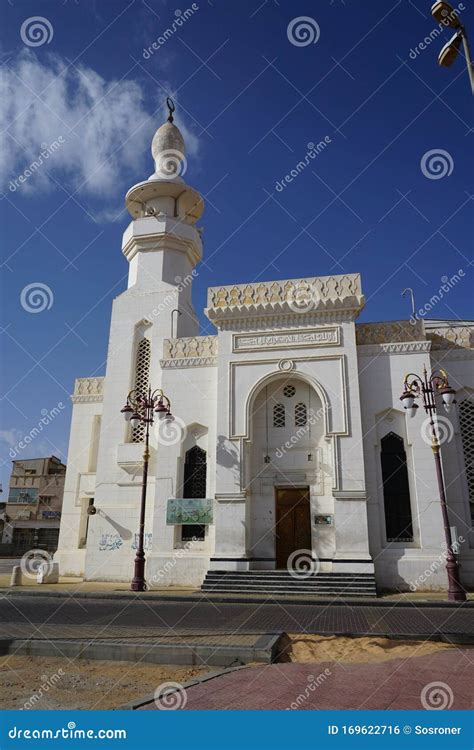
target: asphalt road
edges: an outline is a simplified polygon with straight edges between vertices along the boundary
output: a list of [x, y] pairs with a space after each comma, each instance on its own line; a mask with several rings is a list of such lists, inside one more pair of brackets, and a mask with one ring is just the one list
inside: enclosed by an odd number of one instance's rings
[[254, 633], [278, 631], [331, 634], [421, 637], [474, 635], [474, 608], [462, 606], [456, 608], [444, 607], [418, 607], [414, 604], [402, 607], [382, 607], [353, 604], [349, 605], [246, 604], [238, 603], [139, 601], [135, 600], [54, 598], [30, 596], [4, 596], [0, 602], [0, 637], [9, 637], [9, 623], [29, 624], [36, 638], [41, 636], [37, 629], [44, 623], [57, 626], [57, 637], [61, 637], [61, 624], [70, 632], [70, 626], [93, 626], [112, 637], [116, 628], [130, 627], [132, 633], [139, 636], [141, 628], [156, 628], [156, 632], [189, 632]]

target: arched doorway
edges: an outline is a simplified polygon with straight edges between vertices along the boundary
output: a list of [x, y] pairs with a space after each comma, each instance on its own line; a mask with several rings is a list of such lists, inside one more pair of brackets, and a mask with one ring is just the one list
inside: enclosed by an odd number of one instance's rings
[[324, 509], [326, 488], [332, 500], [330, 446], [326, 440], [325, 411], [321, 398], [311, 384], [293, 374], [276, 377], [262, 386], [254, 398], [250, 408], [250, 438], [247, 444], [246, 464], [247, 514], [247, 532], [248, 554], [254, 568], [286, 568], [288, 559], [295, 550], [313, 550], [317, 544], [317, 532], [314, 521], [314, 514]]

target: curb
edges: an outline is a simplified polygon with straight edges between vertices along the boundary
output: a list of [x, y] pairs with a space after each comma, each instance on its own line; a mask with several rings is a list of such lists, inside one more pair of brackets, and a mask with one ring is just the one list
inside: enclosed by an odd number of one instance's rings
[[24, 638], [0, 638], [0, 655], [7, 655], [11, 653], [36, 657], [63, 656], [68, 658], [113, 661], [127, 661], [160, 664], [171, 664], [175, 666], [208, 666], [229, 667], [236, 664], [240, 666], [249, 663], [270, 664], [275, 660], [283, 631], [256, 634], [254, 642], [249, 645], [212, 645], [213, 635], [209, 635], [208, 644], [178, 643], [168, 644], [164, 643], [136, 642], [127, 643], [123, 638], [112, 639], [58, 638], [52, 639]]
[[153, 592], [140, 593], [124, 592], [77, 592], [32, 590], [12, 590], [8, 588], [0, 588], [0, 597], [38, 597], [92, 599], [107, 600], [129, 600], [133, 598], [139, 601], [155, 601], [165, 603], [207, 602], [245, 604], [291, 604], [299, 606], [330, 605], [343, 605], [373, 607], [400, 607], [443, 608], [460, 609], [464, 607], [474, 608], [474, 599], [466, 602], [451, 602], [444, 600], [420, 600], [394, 601], [341, 597], [335, 596], [331, 598], [317, 597], [318, 596], [298, 598], [297, 595], [280, 597], [270, 596], [265, 599], [261, 597], [255, 597], [228, 596], [208, 593], [204, 595], [193, 595], [153, 594]]
[[[205, 673], [207, 674], [195, 678], [181, 685], [181, 686], [170, 692], [176, 692], [182, 689], [186, 690], [196, 685], [201, 684], [224, 675], [235, 671], [250, 668], [245, 665], [243, 666], [239, 666], [227, 668], [220, 671]], [[118, 706], [116, 710], [136, 710], [143, 706], [155, 701], [155, 693], [149, 694], [140, 699], [132, 701], [124, 705]]]

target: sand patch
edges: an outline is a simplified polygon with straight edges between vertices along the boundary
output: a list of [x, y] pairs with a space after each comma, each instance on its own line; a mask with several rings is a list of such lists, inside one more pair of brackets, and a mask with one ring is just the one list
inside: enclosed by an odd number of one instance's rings
[[393, 640], [381, 637], [355, 637], [288, 634], [285, 638], [279, 661], [302, 663], [308, 663], [334, 661], [346, 663], [371, 663], [416, 656], [423, 656], [457, 647], [440, 642], [428, 641]]
[[154, 692], [158, 686], [165, 682], [172, 681], [182, 684], [196, 676], [212, 670], [206, 667], [201, 668], [128, 662], [117, 662], [79, 659], [72, 661], [58, 657], [2, 656], [0, 660], [0, 706], [4, 709], [44, 710], [71, 709], [111, 709]]

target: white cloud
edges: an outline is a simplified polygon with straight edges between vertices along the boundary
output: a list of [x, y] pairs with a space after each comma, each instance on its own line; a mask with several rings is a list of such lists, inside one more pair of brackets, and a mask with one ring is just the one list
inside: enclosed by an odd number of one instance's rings
[[[67, 189], [104, 198], [106, 202], [115, 202], [118, 194], [128, 189], [127, 176], [136, 181], [147, 178], [153, 170], [150, 148], [153, 132], [165, 119], [161, 111], [151, 116], [145, 105], [152, 109], [165, 94], [154, 92], [155, 101], [145, 101], [145, 95], [139, 83], [130, 80], [108, 81], [92, 69], [84, 66], [73, 67], [56, 55], [50, 55], [41, 62], [32, 50], [20, 53], [17, 59], [5, 65], [0, 83], [0, 129], [5, 132], [0, 149], [0, 175], [4, 190], [13, 179], [17, 188], [29, 192], [56, 187], [55, 180]], [[198, 140], [183, 123], [179, 122], [190, 155], [198, 152]], [[19, 175], [26, 175], [26, 179], [19, 180]]]
[[22, 436], [22, 432], [14, 428], [10, 430], [0, 430], [0, 440], [6, 443], [9, 447], [13, 447], [18, 441]]

